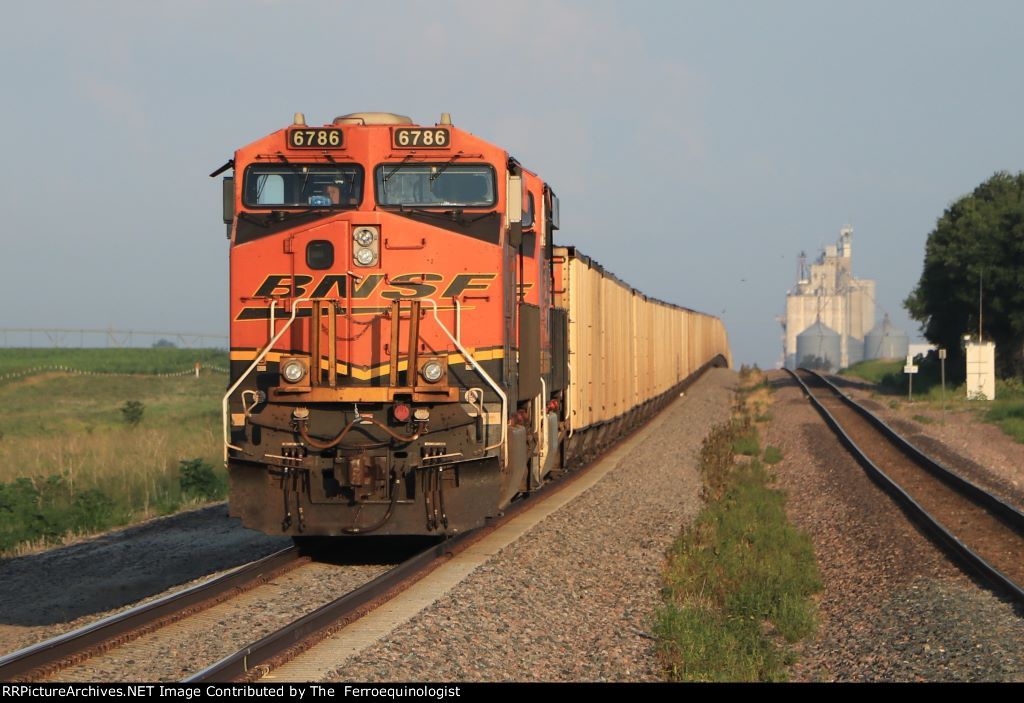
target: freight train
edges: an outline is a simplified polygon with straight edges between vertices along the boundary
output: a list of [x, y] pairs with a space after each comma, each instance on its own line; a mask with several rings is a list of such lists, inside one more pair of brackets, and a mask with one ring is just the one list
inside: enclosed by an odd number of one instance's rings
[[560, 227], [559, 201], [551, 186], [504, 150], [454, 125], [447, 114], [430, 126], [392, 113], [353, 113], [313, 127], [298, 113], [291, 124], [240, 149], [212, 177], [223, 173], [223, 209], [230, 245], [230, 382], [223, 400], [223, 442], [230, 482], [229, 511], [255, 530], [298, 537], [360, 535], [449, 535], [471, 529], [559, 473], [587, 461], [678, 394], [679, 388], [708, 366], [730, 364], [727, 333], [717, 318], [646, 297], [570, 246], [555, 246], [553, 235]]

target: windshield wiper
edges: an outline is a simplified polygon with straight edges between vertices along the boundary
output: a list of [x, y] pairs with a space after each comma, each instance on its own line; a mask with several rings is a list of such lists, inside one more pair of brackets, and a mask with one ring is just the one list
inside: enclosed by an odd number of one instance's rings
[[437, 171], [430, 175], [429, 180], [432, 182], [438, 178], [453, 164], [455, 160], [461, 157], [463, 155], [461, 153], [453, 155], [446, 163], [439, 167]]
[[399, 170], [404, 166], [406, 162], [410, 160], [414, 156], [411, 154], [407, 154], [398, 165], [397, 165], [386, 174], [383, 178], [383, 182], [385, 183]]

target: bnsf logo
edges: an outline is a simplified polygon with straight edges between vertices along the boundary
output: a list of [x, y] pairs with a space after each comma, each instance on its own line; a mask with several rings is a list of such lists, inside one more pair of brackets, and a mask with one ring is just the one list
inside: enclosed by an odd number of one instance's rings
[[[341, 299], [366, 300], [375, 295], [388, 300], [412, 299], [432, 297], [440, 290], [442, 299], [461, 295], [467, 291], [488, 289], [497, 273], [469, 273], [456, 275], [445, 284], [445, 276], [434, 273], [408, 273], [386, 278], [385, 274], [373, 273], [354, 280], [348, 274], [326, 274], [314, 285], [314, 276], [302, 274], [269, 274], [251, 297], [267, 299], [286, 296]], [[265, 319], [270, 315], [267, 307], [244, 307], [237, 319]], [[353, 309], [353, 312], [376, 312], [377, 308]], [[351, 295], [348, 287], [352, 281]]]

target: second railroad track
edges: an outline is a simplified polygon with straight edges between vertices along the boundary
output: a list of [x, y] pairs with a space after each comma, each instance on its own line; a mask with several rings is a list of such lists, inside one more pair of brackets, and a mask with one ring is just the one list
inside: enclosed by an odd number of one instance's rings
[[884, 488], [923, 529], [962, 564], [1020, 603], [1024, 603], [1024, 514], [1020, 510], [965, 479], [927, 455], [901, 436], [871, 412], [848, 397], [822, 375], [801, 369], [792, 375], [825, 420], [874, 481]]

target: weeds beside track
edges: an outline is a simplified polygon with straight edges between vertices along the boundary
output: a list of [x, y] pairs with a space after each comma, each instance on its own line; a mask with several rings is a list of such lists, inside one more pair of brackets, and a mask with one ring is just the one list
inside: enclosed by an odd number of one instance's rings
[[[668, 678], [675, 681], [778, 681], [787, 679], [786, 666], [796, 660], [792, 644], [816, 630], [814, 594], [822, 588], [810, 539], [787, 522], [784, 493], [772, 487], [772, 473], [762, 460], [754, 416], [764, 416], [766, 387], [747, 378], [732, 421], [714, 429], [704, 442], [699, 463], [704, 481], [705, 506], [692, 525], [687, 527], [671, 548], [665, 579], [665, 603], [655, 623]], [[769, 447], [764, 460], [773, 463], [783, 459], [777, 449]]]

